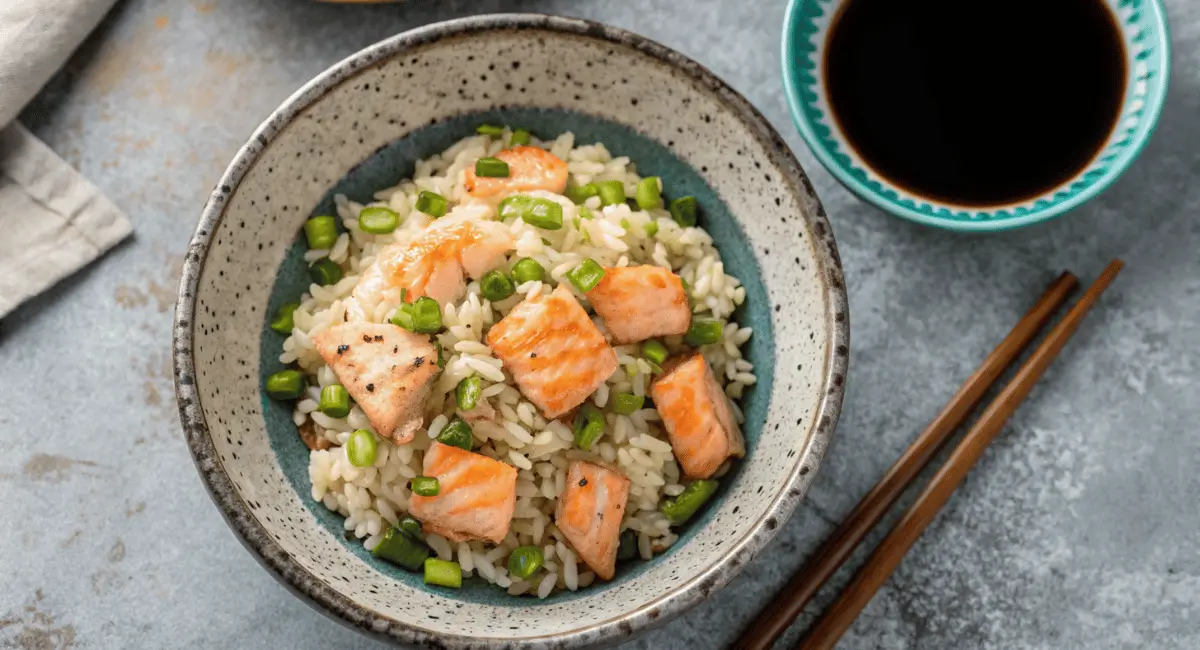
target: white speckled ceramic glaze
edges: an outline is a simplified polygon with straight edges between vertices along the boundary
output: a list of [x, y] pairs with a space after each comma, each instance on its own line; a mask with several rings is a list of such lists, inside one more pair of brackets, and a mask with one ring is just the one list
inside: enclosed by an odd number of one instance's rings
[[[202, 477], [232, 528], [268, 570], [310, 603], [346, 624], [382, 639], [444, 648], [573, 647], [617, 641], [675, 615], [721, 588], [775, 534], [808, 489], [837, 421], [848, 355], [848, 317], [843, 278], [831, 230], [802, 170], [777, 134], [745, 100], [698, 64], [636, 35], [584, 21], [531, 15], [496, 15], [439, 23], [376, 44], [331, 68], [290, 98], [262, 125], [233, 161], [203, 211], [183, 272], [173, 337], [177, 392], [186, 437]], [[699, 523], [669, 552], [608, 584], [540, 600], [426, 588], [415, 581], [395, 578], [324, 524], [305, 486], [288, 482], [288, 466], [304, 460], [282, 458], [268, 431], [274, 406], [263, 400], [259, 378], [278, 352], [264, 330], [273, 289], [303, 222], [333, 187], [382, 150], [414, 133], [468, 114], [549, 108], [578, 120], [615, 124], [657, 145], [702, 182], [729, 216], [713, 205], [713, 231], [729, 233], [716, 241], [732, 273], [760, 289], [761, 299], [745, 307], [741, 322], [754, 325], [759, 380], [746, 429], [752, 450]], [[438, 151], [414, 151], [419, 158]]]

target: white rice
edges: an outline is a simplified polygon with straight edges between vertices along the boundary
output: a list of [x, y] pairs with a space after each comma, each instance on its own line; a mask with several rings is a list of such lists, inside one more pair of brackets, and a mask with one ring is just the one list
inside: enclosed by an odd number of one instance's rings
[[[736, 401], [756, 380], [752, 366], [739, 351], [752, 332], [727, 319], [746, 297], [739, 280], [727, 274], [710, 236], [700, 227], [680, 227], [664, 209], [633, 210], [624, 204], [600, 208], [597, 198], [587, 201], [595, 219], [578, 219], [579, 208], [564, 198], [548, 194], [564, 206], [564, 228], [558, 231], [540, 231], [518, 220], [511, 227], [517, 246], [509, 261], [530, 256], [548, 269], [553, 283], [531, 282], [520, 285], [515, 296], [493, 305], [480, 296], [477, 282], [470, 283], [464, 300], [443, 306], [446, 331], [438, 336], [448, 361], [427, 405], [428, 427], [403, 446], [379, 439], [375, 467], [354, 468], [340, 447], [311, 452], [309, 469], [313, 499], [346, 518], [344, 528], [373, 549], [384, 530], [405, 515], [410, 497], [408, 480], [421, 474], [423, 453], [455, 414], [454, 389], [460, 380], [475, 373], [485, 381], [482, 395], [497, 410], [499, 423], [475, 423], [476, 451], [519, 468], [517, 504], [509, 535], [499, 546], [477, 542], [452, 544], [439, 535], [427, 535], [428, 546], [441, 559], [458, 561], [467, 575], [473, 574], [516, 595], [528, 594], [543, 598], [560, 589], [576, 590], [592, 584], [596, 575], [582, 567], [552, 520], [557, 497], [563, 490], [568, 459], [598, 456], [618, 465], [632, 481], [623, 527], [637, 532], [639, 555], [648, 560], [678, 539], [658, 510], [662, 500], [682, 493], [681, 475], [656, 411], [647, 408], [630, 415], [609, 415], [606, 430], [591, 454], [575, 449], [569, 425], [547, 420], [522, 395], [483, 339], [487, 327], [501, 320], [524, 296], [549, 293], [583, 259], [590, 258], [605, 266], [652, 264], [672, 269], [688, 283], [695, 314], [723, 322], [723, 340], [702, 350], [728, 395]], [[380, 247], [409, 239], [432, 221], [413, 208], [419, 191], [426, 188], [447, 197], [452, 207], [466, 197], [462, 173], [480, 157], [497, 153], [509, 135], [500, 137], [469, 136], [439, 155], [417, 162], [414, 178], [375, 193], [373, 205], [388, 206], [402, 216], [402, 227], [387, 235], [370, 235], [358, 229], [357, 214], [365, 206], [338, 195], [334, 204], [346, 230], [329, 251], [309, 251], [309, 263], [326, 256], [343, 266], [345, 277], [333, 286], [311, 285], [294, 314], [295, 329], [283, 344], [282, 363], [295, 363], [310, 376], [310, 390], [296, 405], [292, 420], [298, 425], [310, 424], [333, 445], [343, 445], [355, 429], [372, 429], [357, 406], [346, 418], [331, 418], [317, 411], [318, 387], [338, 382], [314, 348], [312, 335], [345, 319], [347, 296]], [[627, 157], [613, 158], [602, 144], [575, 146], [573, 133], [566, 133], [553, 140], [531, 142], [568, 161], [572, 184], [619, 179], [631, 197], [640, 178]], [[646, 395], [651, 368], [634, 345], [616, 347], [621, 366], [591, 397], [596, 406], [607, 406], [612, 391]], [[513, 547], [545, 545], [545, 567], [526, 581], [508, 577], [505, 563]], [[383, 322], [393, 309], [383, 304], [368, 318]], [[684, 349], [680, 336], [664, 340], [671, 351]], [[659, 226], [653, 238], [646, 235], [647, 223]]]

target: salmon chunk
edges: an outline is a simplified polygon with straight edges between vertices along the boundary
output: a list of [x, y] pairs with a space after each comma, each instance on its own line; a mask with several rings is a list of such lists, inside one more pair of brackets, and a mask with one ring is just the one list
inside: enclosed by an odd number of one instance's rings
[[427, 336], [417, 335], [391, 324], [381, 324], [352, 322], [333, 326], [312, 337], [317, 350], [364, 413], [378, 434], [399, 444], [410, 441], [423, 422], [423, 413], [431, 382], [438, 371], [436, 349]]
[[617, 469], [597, 463], [577, 460], [569, 463], [565, 487], [557, 502], [555, 522], [579, 556], [597, 575], [606, 580], [611, 580], [614, 575], [621, 526], [631, 481]]
[[500, 544], [508, 533], [516, 502], [517, 468], [477, 453], [434, 441], [423, 459], [423, 476], [438, 478], [440, 492], [434, 497], [424, 497], [414, 494], [410, 501], [410, 514], [421, 522], [426, 530], [440, 535], [453, 542], [468, 540], [484, 540]]
[[617, 355], [576, 299], [565, 286], [560, 285], [549, 296], [539, 295], [524, 300], [488, 332], [487, 342], [513, 376], [524, 396], [539, 407], [547, 418], [556, 418], [570, 411], [585, 401], [618, 367]]
[[691, 322], [691, 310], [681, 278], [667, 269], [649, 265], [629, 267], [606, 268], [604, 277], [586, 296], [600, 316], [617, 344], [630, 343], [661, 336], [686, 334]]
[[465, 170], [465, 187], [468, 193], [477, 198], [501, 198], [508, 195], [537, 190], [543, 190], [557, 194], [562, 194], [566, 187], [568, 179], [568, 168], [567, 163], [548, 151], [534, 146], [520, 146], [498, 152], [495, 157], [507, 163], [509, 167], [509, 176], [502, 178], [477, 177], [473, 166]]
[[380, 250], [373, 263], [364, 270], [348, 302], [348, 313], [351, 320], [366, 320], [378, 304], [398, 305], [402, 296], [409, 302], [427, 295], [442, 304], [460, 299], [465, 293], [465, 276], [476, 279], [500, 265], [515, 243], [507, 227], [495, 221], [488, 221], [494, 214], [494, 210], [486, 204], [474, 202], [459, 206], [408, 241], [398, 242]]
[[651, 396], [665, 426], [674, 453], [685, 475], [692, 479], [710, 478], [729, 457], [743, 457], [745, 453], [744, 439], [731, 410], [728, 399], [704, 358], [697, 352], [690, 357], [668, 360], [665, 374], [651, 386]]

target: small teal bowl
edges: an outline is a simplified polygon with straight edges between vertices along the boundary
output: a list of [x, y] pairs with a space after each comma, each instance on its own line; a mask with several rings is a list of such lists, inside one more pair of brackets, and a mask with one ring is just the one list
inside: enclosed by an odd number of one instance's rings
[[1118, 125], [1091, 164], [1074, 177], [1043, 194], [1020, 203], [988, 208], [958, 206], [914, 195], [870, 170], [853, 150], [831, 116], [824, 83], [823, 58], [828, 35], [837, 13], [851, 0], [790, 0], [785, 16], [782, 44], [782, 67], [784, 84], [793, 120], [816, 157], [844, 185], [862, 199], [895, 216], [923, 224], [956, 231], [991, 232], [1012, 229], [1050, 220], [1071, 210], [1098, 195], [1129, 167], [1150, 139], [1165, 101], [1170, 72], [1170, 41], [1166, 13], [1159, 0], [1103, 0], [1117, 18], [1122, 31], [1127, 59], [1126, 94]]

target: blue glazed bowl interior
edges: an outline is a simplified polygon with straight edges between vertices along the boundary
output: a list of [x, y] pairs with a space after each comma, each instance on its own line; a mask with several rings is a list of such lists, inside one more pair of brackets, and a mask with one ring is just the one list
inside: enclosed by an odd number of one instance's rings
[[[674, 194], [696, 196], [701, 207], [701, 225], [711, 234], [728, 272], [738, 278], [746, 288], [746, 300], [731, 318], [755, 330], [743, 352], [756, 369], [758, 383], [747, 390], [740, 404], [747, 419], [743, 427], [748, 455], [754, 454], [766, 416], [774, 375], [774, 335], [761, 273], [747, 237], [721, 199], [692, 167], [678, 159], [668, 148], [620, 124], [577, 112], [555, 109], [518, 108], [462, 115], [429, 125], [377, 150], [325, 194], [310, 215], [334, 214], [334, 196], [340, 193], [361, 204], [370, 202], [375, 191], [392, 186], [413, 174], [415, 162], [444, 150], [463, 137], [473, 134], [478, 123], [517, 124], [546, 139], [568, 131], [575, 133], [577, 143], [603, 142], [614, 155], [629, 156], [643, 174], [660, 176]], [[416, 589], [425, 589], [422, 576], [373, 557], [359, 540], [345, 534], [342, 517], [310, 498], [309, 453], [292, 421], [290, 406], [267, 399], [264, 387], [262, 405], [270, 445], [287, 479], [323, 528], [339, 539], [347, 550], [386, 575]], [[516, 598], [478, 578], [465, 579], [462, 590], [438, 593], [468, 602], [517, 607], [567, 601], [636, 579], [654, 561], [637, 560], [620, 565], [614, 581], [597, 584], [579, 592], [561, 591], [543, 600]], [[273, 282], [267, 314], [274, 314], [280, 305], [294, 300], [310, 286], [304, 255], [307, 248], [298, 232]], [[667, 554], [686, 544], [708, 522], [729, 485], [737, 481], [743, 464], [738, 463], [722, 480], [722, 489], [697, 517], [679, 531], [680, 538]], [[283, 337], [270, 329], [264, 318], [260, 335], [259, 381], [284, 367], [279, 361]]]

